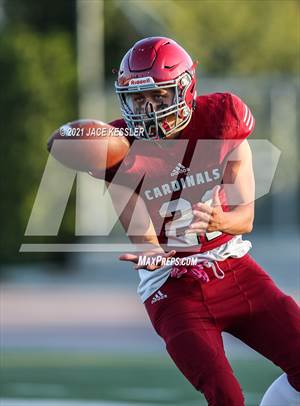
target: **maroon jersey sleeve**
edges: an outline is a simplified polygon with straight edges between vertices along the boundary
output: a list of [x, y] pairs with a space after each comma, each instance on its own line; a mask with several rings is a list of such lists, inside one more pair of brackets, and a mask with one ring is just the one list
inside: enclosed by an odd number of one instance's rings
[[239, 97], [234, 94], [228, 93], [221, 93], [221, 105], [218, 109], [220, 113], [219, 117], [221, 130], [218, 135], [224, 142], [222, 149], [222, 158], [223, 158], [234, 149], [253, 132], [255, 125], [255, 120], [250, 109]]
[[230, 94], [233, 118], [237, 121], [237, 131], [234, 138], [243, 139], [247, 138], [251, 134], [255, 127], [255, 120], [253, 116], [249, 107], [237, 96], [233, 94]]
[[196, 108], [192, 118], [192, 126], [194, 130], [191, 137], [199, 139], [241, 140], [247, 138], [251, 133], [255, 126], [255, 120], [248, 106], [237, 96], [231, 93], [215, 93], [207, 95], [198, 96], [196, 100]]

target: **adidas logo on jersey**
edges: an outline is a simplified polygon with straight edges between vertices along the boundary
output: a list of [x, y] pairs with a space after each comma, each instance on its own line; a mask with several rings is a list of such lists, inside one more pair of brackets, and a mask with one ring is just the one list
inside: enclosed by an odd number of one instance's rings
[[164, 299], [168, 297], [165, 293], [164, 295], [160, 290], [153, 296], [151, 303], [152, 304], [153, 304], [160, 300]]
[[186, 168], [185, 166], [180, 163], [179, 162], [173, 170], [172, 169], [171, 176], [176, 176], [181, 173], [186, 173], [190, 171], [190, 168]]

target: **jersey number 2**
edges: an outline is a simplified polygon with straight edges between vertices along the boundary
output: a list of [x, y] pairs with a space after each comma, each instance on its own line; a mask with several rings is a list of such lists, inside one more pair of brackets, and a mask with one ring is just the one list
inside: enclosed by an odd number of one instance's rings
[[[164, 218], [171, 217], [174, 213], [178, 213], [179, 217], [174, 220], [170, 221], [165, 224], [165, 234], [168, 239], [167, 245], [171, 247], [173, 246], [182, 247], [189, 247], [194, 246], [199, 244], [198, 235], [195, 233], [185, 235], [184, 231], [191, 223], [193, 219], [192, 206], [190, 202], [182, 198], [163, 203], [158, 213]], [[208, 241], [209, 241], [221, 235], [222, 233], [218, 231], [210, 232], [205, 234]], [[182, 233], [178, 232], [179, 229], [182, 229]]]

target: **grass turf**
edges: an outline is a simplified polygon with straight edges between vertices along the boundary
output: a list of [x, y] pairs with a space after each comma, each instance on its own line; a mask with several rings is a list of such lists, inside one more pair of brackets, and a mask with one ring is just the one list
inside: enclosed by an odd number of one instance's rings
[[[205, 405], [203, 398], [185, 379], [177, 370], [167, 355], [161, 354], [146, 355], [112, 354], [69, 352], [53, 352], [37, 351], [31, 352], [19, 351], [17, 352], [1, 352], [1, 359], [0, 396], [4, 398], [20, 398], [75, 399], [137, 402], [159, 405]], [[246, 404], [250, 406], [258, 405], [258, 400], [272, 381], [280, 374], [280, 370], [262, 358], [239, 359], [231, 362], [235, 373], [246, 395]]]

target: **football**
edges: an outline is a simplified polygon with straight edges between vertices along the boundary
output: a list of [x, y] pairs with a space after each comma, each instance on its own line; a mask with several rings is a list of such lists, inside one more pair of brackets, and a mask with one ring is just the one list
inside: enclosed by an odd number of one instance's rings
[[118, 129], [98, 120], [86, 119], [82, 119], [64, 124], [52, 134], [47, 144], [48, 150], [54, 158], [67, 167], [81, 171], [85, 171], [104, 170], [118, 164], [126, 155], [130, 145], [127, 138], [120, 129]]

